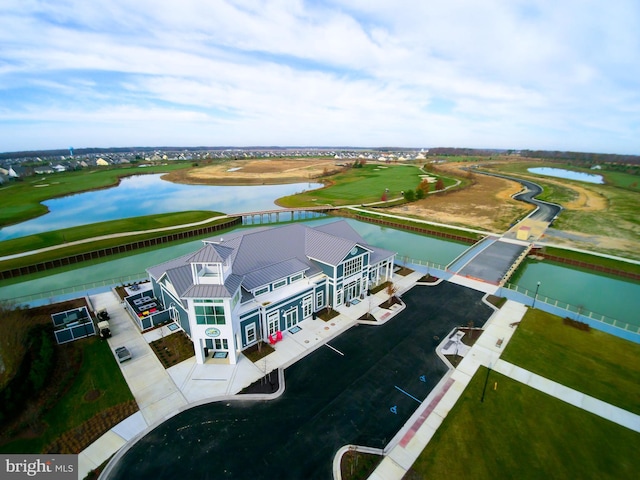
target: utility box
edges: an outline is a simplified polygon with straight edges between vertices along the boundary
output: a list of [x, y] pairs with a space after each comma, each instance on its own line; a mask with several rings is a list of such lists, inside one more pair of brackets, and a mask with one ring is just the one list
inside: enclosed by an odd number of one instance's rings
[[528, 240], [529, 236], [530, 236], [531, 228], [527, 226], [523, 226], [518, 229], [516, 237], [519, 240]]

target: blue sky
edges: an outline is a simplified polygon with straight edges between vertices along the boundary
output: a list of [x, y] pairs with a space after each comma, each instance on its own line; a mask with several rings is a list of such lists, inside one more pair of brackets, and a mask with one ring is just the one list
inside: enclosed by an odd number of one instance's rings
[[636, 0], [429, 0], [346, 0], [340, 1], [264, 0], [3, 0], [0, 4], [0, 151], [79, 147], [235, 145], [458, 147], [566, 150], [640, 154], [640, 3]]

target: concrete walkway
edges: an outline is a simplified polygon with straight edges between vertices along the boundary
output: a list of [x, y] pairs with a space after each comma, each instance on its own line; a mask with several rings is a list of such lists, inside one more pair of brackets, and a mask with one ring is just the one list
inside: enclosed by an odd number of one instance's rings
[[[371, 312], [378, 320], [377, 324], [384, 324], [403, 309], [398, 306], [390, 311], [379, 307], [389, 296], [383, 291], [348, 307], [344, 306], [338, 308], [339, 315], [329, 322], [308, 319], [298, 323], [300, 330], [295, 333], [283, 332], [283, 340], [274, 345], [275, 351], [255, 364], [241, 354], [236, 365], [208, 364], [197, 365], [193, 357], [166, 370], [148, 345], [151, 341], [171, 333], [166, 326], [146, 333], [141, 333], [113, 291], [90, 297], [96, 311], [106, 307], [110, 315], [112, 337], [108, 340], [111, 351], [120, 346], [126, 346], [132, 354], [132, 359], [118, 365], [141, 411], [121, 422], [79, 454], [79, 479], [84, 476], [107, 460], [129, 441], [137, 439], [160, 423], [190, 407], [228, 398], [273, 371], [288, 367], [315, 349], [324, 347], [328, 341], [355, 325], [364, 313]], [[412, 287], [425, 274], [415, 272], [405, 277], [395, 275], [394, 283], [400, 293]], [[279, 392], [283, 391], [285, 385], [281, 382]], [[266, 395], [266, 399], [275, 395]]]

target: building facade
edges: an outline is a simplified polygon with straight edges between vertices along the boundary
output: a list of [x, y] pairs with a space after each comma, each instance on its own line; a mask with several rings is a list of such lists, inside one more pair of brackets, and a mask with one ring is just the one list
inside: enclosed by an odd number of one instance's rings
[[273, 341], [282, 338], [283, 333], [329, 306], [335, 308], [366, 294], [370, 287], [391, 279], [393, 275], [395, 253], [369, 245], [345, 220], [312, 228], [298, 223], [279, 227], [251, 229], [205, 240], [198, 251], [148, 269], [155, 297], [171, 312], [171, 316], [193, 340], [197, 363], [204, 363], [210, 358], [234, 364], [239, 352], [261, 341]]

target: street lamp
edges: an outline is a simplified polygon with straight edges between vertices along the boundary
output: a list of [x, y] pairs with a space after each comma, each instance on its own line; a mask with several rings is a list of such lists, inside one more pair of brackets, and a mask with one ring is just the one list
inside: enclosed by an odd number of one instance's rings
[[538, 280], [537, 284], [532, 305], [532, 309], [535, 308], [535, 303], [537, 298], [539, 287], [540, 289], [541, 282], [539, 281]]

